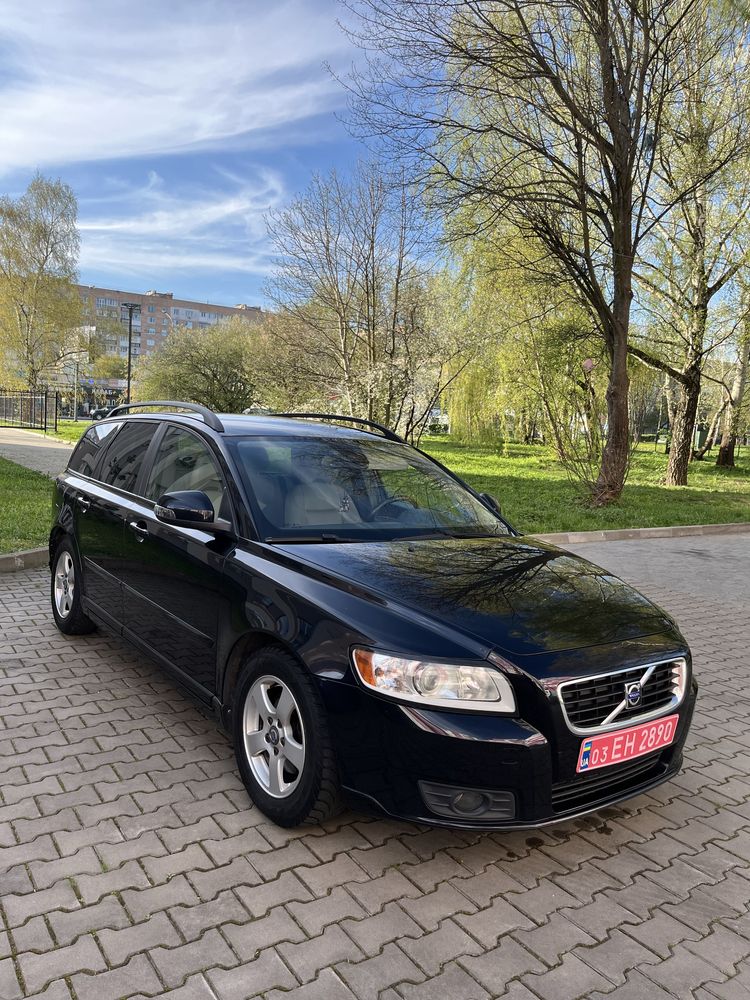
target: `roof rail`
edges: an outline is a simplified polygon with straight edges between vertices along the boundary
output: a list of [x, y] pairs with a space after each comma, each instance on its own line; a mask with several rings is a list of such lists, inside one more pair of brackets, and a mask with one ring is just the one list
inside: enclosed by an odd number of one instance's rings
[[296, 412], [288, 413], [271, 413], [267, 416], [277, 417], [292, 418], [324, 419], [326, 420], [350, 422], [372, 428], [380, 433], [387, 439], [401, 443], [406, 443], [403, 438], [387, 427], [377, 422], [362, 418], [337, 414]]
[[224, 432], [224, 426], [216, 414], [208, 408], [196, 403], [180, 401], [164, 400], [152, 400], [118, 405], [107, 416], [114, 416], [128, 410], [146, 407], [176, 407], [197, 413], [202, 416], [206, 424], [212, 429], [219, 432]]

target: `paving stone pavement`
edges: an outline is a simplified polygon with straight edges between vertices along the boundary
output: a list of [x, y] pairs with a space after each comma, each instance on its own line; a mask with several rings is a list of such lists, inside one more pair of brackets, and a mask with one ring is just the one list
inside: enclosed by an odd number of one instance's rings
[[658, 1000], [669, 997], [720, 1000], [750, 997], [750, 792], [748, 537], [586, 545], [579, 549], [643, 588], [678, 618], [692, 644], [702, 687], [683, 774], [669, 784], [593, 816], [533, 832], [471, 834], [423, 828], [350, 813], [321, 828], [280, 830], [251, 807], [234, 768], [231, 746], [212, 721], [152, 664], [104, 633], [70, 639], [56, 633], [48, 609], [46, 572], [29, 570], [0, 580], [0, 999], [109, 1000], [163, 996], [178, 1000], [471, 1000], [506, 997], [510, 1000]]

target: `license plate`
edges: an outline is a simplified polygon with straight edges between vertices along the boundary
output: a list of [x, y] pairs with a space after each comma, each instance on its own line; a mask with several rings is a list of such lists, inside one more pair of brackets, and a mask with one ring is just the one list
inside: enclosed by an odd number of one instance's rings
[[577, 773], [604, 767], [630, 760], [663, 748], [671, 744], [675, 735], [679, 718], [677, 714], [626, 729], [590, 737], [582, 742], [577, 767]]

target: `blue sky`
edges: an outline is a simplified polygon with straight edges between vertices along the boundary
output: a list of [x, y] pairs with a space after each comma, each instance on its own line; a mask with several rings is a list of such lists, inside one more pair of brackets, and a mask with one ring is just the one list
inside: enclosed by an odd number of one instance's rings
[[306, 187], [311, 171], [348, 167], [365, 151], [350, 138], [335, 114], [345, 108], [345, 94], [324, 68], [324, 62], [344, 73], [356, 55], [335, 21], [341, 13], [334, 0], [209, 0], [5, 0], [0, 28], [0, 192], [20, 194], [36, 169], [70, 183], [78, 198], [81, 236], [80, 281], [127, 289], [172, 291], [178, 296], [224, 303], [263, 304], [262, 287], [271, 262], [263, 215]]

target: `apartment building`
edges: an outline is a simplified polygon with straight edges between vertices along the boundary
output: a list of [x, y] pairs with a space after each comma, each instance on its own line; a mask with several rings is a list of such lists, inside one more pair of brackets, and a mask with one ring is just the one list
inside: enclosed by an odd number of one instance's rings
[[233, 307], [210, 303], [175, 298], [173, 293], [152, 290], [142, 293], [78, 284], [78, 288], [82, 301], [87, 325], [94, 326], [104, 334], [107, 354], [128, 355], [128, 310], [122, 307], [127, 303], [140, 306], [140, 310], [133, 310], [132, 354], [136, 356], [155, 352], [175, 327], [206, 328], [232, 316], [239, 316], [251, 320], [259, 320], [263, 314], [260, 307], [241, 304]]

